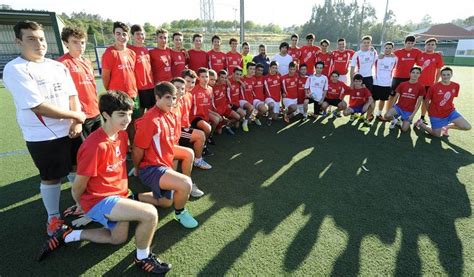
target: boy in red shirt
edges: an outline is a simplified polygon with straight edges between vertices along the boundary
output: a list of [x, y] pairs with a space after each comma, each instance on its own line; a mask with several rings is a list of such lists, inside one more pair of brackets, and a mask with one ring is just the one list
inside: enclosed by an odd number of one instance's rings
[[213, 48], [209, 51], [208, 50], [209, 64], [209, 68], [215, 71], [215, 72], [219, 72], [222, 70], [227, 68], [227, 63], [226, 54], [220, 50], [221, 44], [221, 37], [217, 35], [214, 35], [211, 40]]
[[[218, 114], [226, 119], [221, 122], [220, 126], [218, 126], [216, 131], [219, 133], [221, 132], [221, 128], [225, 128], [226, 132], [231, 135], [235, 135], [234, 131], [227, 125], [234, 125], [239, 122], [241, 117], [236, 111], [232, 110], [229, 102], [228, 95], [228, 86], [227, 73], [224, 69], [218, 72], [218, 78], [217, 82], [213, 85], [213, 105], [215, 110]], [[224, 123], [228, 119], [228, 124]]]
[[337, 50], [331, 52], [332, 56], [333, 65], [330, 71], [335, 71], [339, 72], [339, 80], [347, 84], [347, 76], [349, 65], [355, 52], [351, 49], [346, 49], [346, 42], [344, 38], [339, 38], [337, 44]]
[[284, 120], [288, 123], [293, 116], [295, 111], [297, 110], [298, 94], [298, 85], [297, 64], [294, 60], [289, 65], [289, 73], [282, 77], [282, 89], [283, 103], [286, 109], [286, 112], [284, 116]]
[[188, 68], [195, 71], [196, 72], [201, 68], [207, 68], [209, 65], [209, 60], [208, 55], [206, 51], [202, 50], [203, 35], [201, 34], [194, 34], [192, 38], [192, 41], [194, 45], [194, 48], [189, 50], [188, 52], [189, 60], [188, 64]]
[[229, 77], [230, 76], [232, 76], [236, 67], [238, 67], [242, 69], [243, 65], [243, 61], [242, 56], [237, 50], [238, 43], [237, 39], [233, 38], [229, 39], [229, 44], [231, 48], [231, 51], [227, 52], [226, 54], [227, 68]]
[[[421, 67], [415, 66], [410, 71], [410, 77], [409, 81], [403, 82], [397, 86], [395, 95], [391, 101], [393, 101], [391, 107], [384, 116], [384, 120], [391, 120], [390, 129], [393, 129], [400, 121], [401, 125], [401, 130], [404, 132], [408, 131], [415, 115], [422, 103], [425, 95], [425, 87], [419, 83], [418, 79], [421, 73]], [[393, 104], [397, 101], [398, 99], [398, 104]]]
[[261, 126], [261, 122], [259, 118], [264, 115], [268, 112], [268, 108], [266, 104], [265, 103], [265, 89], [264, 85], [265, 79], [264, 73], [265, 67], [264, 65], [260, 63], [256, 65], [255, 82], [254, 87], [254, 99], [252, 105], [253, 103], [254, 110], [256, 110], [257, 111], [255, 117], [255, 124], [259, 126]]
[[137, 84], [138, 94], [140, 102], [140, 114], [143, 114], [144, 111], [154, 106], [155, 102], [155, 99], [153, 90], [154, 86], [153, 75], [151, 69], [151, 65], [149, 52], [146, 46], [144, 45], [145, 41], [146, 33], [141, 25], [133, 25], [130, 32], [132, 36], [133, 40], [133, 45], [127, 46], [136, 53], [135, 75]]
[[307, 78], [308, 78], [307, 73], [307, 65], [305, 64], [300, 64], [299, 66], [298, 87], [298, 99], [297, 97], [298, 103], [297, 101], [298, 107], [298, 113], [300, 113], [304, 116], [302, 120], [307, 119], [307, 113], [308, 109], [309, 99], [306, 99], [306, 93], [305, 86]]
[[325, 97], [324, 101], [322, 104], [322, 108], [325, 112], [329, 106], [333, 106], [337, 108], [333, 113], [333, 117], [341, 117], [338, 111], [344, 111], [347, 107], [347, 103], [343, 100], [344, 94], [351, 89], [343, 82], [339, 80], [339, 72], [333, 71], [331, 74], [330, 79], [328, 83], [328, 90]]
[[298, 34], [292, 34], [291, 39], [290, 46], [287, 53], [294, 59], [292, 60], [298, 64], [300, 59], [301, 53], [301, 49], [297, 46], [299, 39], [299, 38]]
[[183, 70], [186, 69], [187, 52], [186, 51], [183, 47], [183, 34], [180, 32], [175, 32], [172, 36], [173, 43], [173, 47], [170, 51], [171, 57], [171, 72], [173, 77], [180, 77]]
[[135, 234], [135, 238], [137, 250], [134, 260], [135, 265], [150, 273], [163, 274], [170, 270], [171, 265], [161, 262], [150, 250], [151, 245], [158, 221], [158, 215], [156, 209], [152, 205], [128, 199], [128, 183], [126, 165], [126, 155], [128, 147], [128, 140], [126, 130], [127, 126], [131, 121], [133, 102], [126, 94], [113, 91], [100, 97], [100, 111], [104, 119], [104, 126], [93, 132], [83, 143], [78, 154], [79, 165], [76, 179], [72, 187], [72, 195], [76, 203], [76, 211], [83, 211], [94, 221], [102, 224], [103, 228], [75, 230], [64, 224], [53, 235], [43, 247], [39, 257], [39, 261], [59, 247], [68, 243], [78, 241], [88, 241], [105, 244], [122, 244], [127, 241], [129, 225], [133, 221], [138, 221]]
[[98, 104], [97, 90], [94, 75], [94, 70], [90, 60], [83, 56], [86, 45], [86, 33], [81, 29], [77, 27], [66, 27], [62, 29], [61, 38], [69, 51], [69, 52], [61, 57], [57, 60], [61, 62], [68, 68], [78, 93], [79, 100], [81, 105], [81, 109], [86, 115], [86, 119], [82, 126], [82, 134], [84, 139], [95, 130], [101, 127], [101, 121]]
[[[231, 109], [239, 114], [241, 122], [245, 117], [245, 111], [241, 108], [240, 107], [240, 100], [243, 87], [242, 86], [242, 75], [243, 71], [241, 67], [235, 67], [234, 72], [231, 79], [229, 80], [228, 81], [228, 89], [227, 93], [230, 105], [231, 105]], [[239, 128], [239, 122], [236, 122], [235, 128]]]
[[[435, 52], [438, 42], [436, 38], [430, 38], [425, 41], [425, 51], [418, 55], [416, 62], [417, 65], [421, 66], [422, 72], [418, 82], [425, 86], [426, 91], [429, 91], [429, 87], [439, 81], [440, 75], [440, 70], [444, 65], [442, 54], [439, 52]], [[426, 125], [425, 117], [427, 108], [423, 103], [421, 113], [421, 118]]]
[[270, 64], [269, 74], [266, 76], [264, 84], [266, 91], [266, 95], [265, 104], [267, 104], [269, 111], [267, 125], [271, 125], [273, 120], [277, 120], [278, 115], [280, 111], [281, 91], [282, 93], [281, 82], [282, 78], [278, 71], [278, 64], [276, 61], [272, 61]]
[[317, 53], [321, 50], [318, 46], [314, 46], [313, 44], [315, 39], [315, 35], [311, 33], [306, 36], [307, 44], [303, 46], [300, 48], [301, 52], [300, 60], [299, 64], [303, 64], [303, 63], [307, 65], [307, 74], [311, 76], [314, 72], [314, 68], [315, 66]]
[[427, 126], [420, 118], [415, 124], [416, 128], [421, 128], [430, 134], [437, 137], [448, 136], [448, 129], [466, 130], [470, 130], [472, 125], [459, 113], [456, 110], [453, 103], [454, 98], [458, 96], [460, 87], [459, 84], [451, 81], [453, 73], [452, 69], [450, 67], [446, 67], [441, 70], [441, 82], [439, 82], [430, 87], [425, 97], [424, 101], [430, 117], [431, 127]]
[[[343, 112], [344, 116], [350, 115], [350, 121], [355, 121], [355, 113], [358, 113], [362, 115], [367, 112], [370, 115], [374, 108], [374, 102], [372, 96], [370, 92], [366, 87], [362, 86], [363, 82], [363, 76], [360, 74], [355, 74], [353, 78], [353, 88], [348, 91], [347, 94], [350, 95], [349, 107]], [[364, 126], [367, 127], [371, 126], [370, 122], [366, 118], [364, 121]]]
[[316, 62], [320, 61], [324, 63], [324, 68], [322, 72], [322, 74], [329, 78], [329, 74], [330, 70], [332, 67], [332, 53], [328, 51], [329, 46], [330, 44], [329, 40], [325, 39], [324, 39], [320, 41], [321, 51], [317, 54], [316, 58]]
[[[174, 218], [186, 228], [195, 228], [199, 224], [185, 208], [185, 205], [189, 197], [193, 184], [190, 177], [173, 170], [173, 161], [175, 158], [175, 149], [184, 147], [176, 145], [180, 136], [180, 131], [179, 120], [176, 114], [172, 113], [171, 110], [176, 100], [176, 89], [170, 82], [160, 82], [155, 87], [155, 93], [157, 101], [155, 106], [145, 113], [143, 117], [136, 121], [136, 129], [137, 135], [135, 138], [132, 154], [132, 159], [136, 169], [138, 167], [138, 176], [144, 185], [148, 186], [152, 190], [154, 198], [150, 200], [149, 198], [143, 200], [155, 205], [160, 204], [160, 198], [165, 197], [173, 201], [175, 212]], [[172, 198], [171, 191], [174, 191]]]
[[254, 77], [256, 69], [256, 64], [251, 61], [247, 63], [247, 75], [241, 79], [243, 84], [239, 101], [239, 107], [245, 111], [245, 116], [242, 124], [242, 128], [245, 132], [249, 131], [248, 125], [248, 121], [252, 114], [254, 109], [253, 105], [254, 95], [254, 91], [255, 79]]
[[168, 31], [160, 28], [161, 29], [156, 30], [156, 35], [157, 47], [149, 51], [153, 75], [153, 79], [155, 84], [162, 81], [169, 81], [173, 78], [171, 68], [172, 64], [171, 53], [170, 49], [167, 47], [168, 35]]

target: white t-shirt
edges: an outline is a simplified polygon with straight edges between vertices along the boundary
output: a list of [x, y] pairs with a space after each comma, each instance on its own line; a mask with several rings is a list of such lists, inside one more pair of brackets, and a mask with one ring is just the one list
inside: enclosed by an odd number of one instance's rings
[[317, 76], [313, 74], [307, 78], [305, 85], [305, 89], [309, 89], [311, 94], [311, 96], [315, 101], [319, 101], [322, 99], [324, 91], [328, 91], [328, 80], [326, 76], [325, 75]]
[[369, 50], [365, 51], [360, 50], [356, 52], [355, 53], [353, 57], [352, 56], [351, 66], [357, 68], [356, 72], [360, 74], [364, 77], [368, 77], [372, 76], [372, 69], [378, 56], [377, 52], [374, 48]]
[[3, 79], [5, 86], [12, 94], [16, 108], [17, 121], [22, 131], [25, 141], [33, 142], [38, 141], [45, 141], [64, 137], [68, 135], [70, 126], [72, 122], [70, 119], [55, 119], [35, 114], [31, 109], [45, 102], [69, 111], [69, 96], [77, 94], [75, 86], [68, 70], [62, 63], [49, 59], [45, 59], [45, 61], [40, 63], [27, 61], [20, 57], [18, 57], [5, 65], [3, 75]]
[[374, 85], [385, 87], [390, 87], [392, 83], [392, 78], [393, 74], [392, 74], [398, 60], [396, 56], [385, 56], [384, 58], [376, 60], [375, 65], [376, 70], [375, 71]]
[[294, 59], [289, 55], [283, 56], [282, 57], [279, 53], [274, 56], [273, 61], [277, 61], [278, 63], [278, 72], [283, 76], [288, 74], [289, 70], [289, 66], [290, 62]]

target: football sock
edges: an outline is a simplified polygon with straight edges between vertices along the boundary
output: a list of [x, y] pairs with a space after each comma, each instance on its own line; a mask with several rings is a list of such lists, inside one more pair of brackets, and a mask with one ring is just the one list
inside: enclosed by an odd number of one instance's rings
[[148, 258], [148, 257], [150, 253], [150, 248], [148, 247], [144, 249], [141, 249], [137, 248], [136, 252], [136, 256], [138, 260], [142, 260]]
[[41, 182], [40, 187], [40, 195], [41, 195], [44, 206], [48, 214], [48, 222], [54, 217], [60, 217], [59, 204], [61, 189], [60, 187], [61, 183], [50, 185], [42, 184]]
[[175, 207], [175, 214], [177, 215], [182, 214], [180, 213], [184, 211], [184, 208], [180, 209], [176, 209]]
[[80, 241], [80, 237], [83, 230], [74, 230], [66, 236], [64, 240], [66, 244], [67, 243], [73, 242], [77, 241]]

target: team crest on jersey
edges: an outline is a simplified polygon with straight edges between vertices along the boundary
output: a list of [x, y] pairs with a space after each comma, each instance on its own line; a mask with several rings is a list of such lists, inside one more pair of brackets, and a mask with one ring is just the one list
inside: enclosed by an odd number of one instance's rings
[[55, 92], [58, 91], [62, 90], [62, 84], [60, 83], [53, 83], [53, 89]]
[[179, 58], [177, 59], [182, 60], [182, 57], [180, 56], [177, 57]]
[[357, 92], [357, 96], [360, 96], [360, 94], [361, 93]]
[[409, 88], [408, 91], [410, 94], [412, 92], [412, 88]]
[[407, 53], [407, 57], [410, 57], [410, 53]]
[[278, 81], [277, 80], [273, 80], [273, 84], [278, 84]]

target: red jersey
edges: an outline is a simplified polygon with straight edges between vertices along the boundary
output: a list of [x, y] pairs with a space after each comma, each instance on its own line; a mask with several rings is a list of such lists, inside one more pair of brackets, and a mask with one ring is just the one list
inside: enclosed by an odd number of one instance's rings
[[87, 118], [92, 118], [99, 115], [98, 100], [96, 86], [92, 64], [91, 64], [90, 60], [84, 57], [80, 59], [76, 59], [72, 57], [69, 53], [67, 53], [59, 58], [58, 61], [63, 63], [69, 70], [71, 76], [73, 80], [78, 93], [78, 97], [81, 104], [81, 110], [86, 114]]
[[306, 93], [305, 88], [306, 81], [308, 77], [309, 76], [301, 76], [301, 74], [298, 78], [298, 92], [297, 98], [298, 100], [298, 104], [303, 104], [306, 97]]
[[233, 79], [230, 80], [230, 85], [228, 89], [228, 97], [231, 105], [240, 106], [239, 102], [242, 88], [241, 84]]
[[181, 97], [179, 101], [179, 105], [181, 113], [181, 124], [180, 124], [182, 128], [189, 128], [190, 126], [190, 115], [192, 104], [192, 97], [191, 93], [187, 92], [186, 91], [182, 97]]
[[295, 62], [299, 63], [300, 58], [301, 54], [301, 49], [297, 47], [294, 48], [290, 47], [288, 49], [288, 54], [292, 57]]
[[162, 81], [171, 81], [172, 77], [171, 66], [172, 62], [171, 57], [171, 52], [169, 48], [161, 49], [155, 48], [149, 51], [152, 69], [153, 75], [153, 79], [155, 84]]
[[102, 57], [102, 68], [105, 69], [110, 70], [110, 80], [108, 90], [116, 90], [121, 91], [126, 93], [133, 98], [137, 96], [137, 87], [134, 70], [135, 70], [136, 57], [135, 53], [131, 50], [127, 48], [121, 51], [117, 50], [114, 46], [109, 46], [105, 51]]
[[344, 93], [350, 90], [350, 87], [349, 87], [344, 83], [340, 81], [338, 81], [335, 83], [331, 82], [328, 82], [328, 90], [325, 98], [328, 99], [340, 99], [342, 100], [344, 96]]
[[400, 94], [397, 104], [402, 110], [409, 112], [413, 112], [417, 101], [419, 96], [425, 96], [425, 87], [418, 82], [413, 84], [408, 81], [401, 83], [396, 89], [396, 93]]
[[437, 69], [439, 69], [444, 66], [443, 59], [441, 53], [437, 52], [432, 53], [422, 52], [418, 57], [416, 63], [423, 68], [419, 79], [420, 83], [425, 86], [430, 86], [437, 82], [436, 77], [436, 73]]
[[199, 85], [197, 85], [192, 89], [191, 94], [193, 98], [192, 109], [192, 114], [190, 120], [191, 121], [198, 117], [199, 117], [206, 121], [209, 121], [209, 110], [211, 109], [212, 105], [213, 92], [211, 87], [204, 88]]
[[217, 113], [221, 115], [224, 115], [226, 111], [229, 107], [229, 104], [227, 96], [227, 86], [224, 82], [223, 84], [216, 84], [213, 88], [213, 96], [214, 94], [213, 100], [214, 106]]
[[226, 55], [224, 52], [218, 51], [218, 52], [212, 49], [213, 50], [208, 51], [209, 65], [208, 65], [210, 69], [212, 69], [217, 72], [218, 74], [220, 70], [228, 68], [227, 67], [227, 60]]
[[330, 68], [331, 70], [332, 64], [332, 54], [328, 52], [327, 53], [319, 52], [316, 57], [316, 62], [321, 61], [324, 63], [324, 67], [322, 71], [322, 74], [329, 78]]
[[443, 118], [448, 117], [450, 113], [454, 111], [455, 109], [453, 102], [454, 98], [458, 96], [460, 87], [459, 84], [451, 81], [449, 85], [444, 85], [443, 83], [439, 82], [431, 86], [426, 94], [425, 99], [431, 99], [428, 112], [430, 116]]
[[298, 95], [298, 76], [295, 74], [293, 77], [288, 74], [282, 77], [282, 83], [283, 91], [285, 94], [285, 98], [293, 99], [297, 99]]
[[368, 100], [372, 95], [370, 91], [367, 88], [363, 87], [365, 88], [360, 88], [358, 89], [354, 88], [347, 91], [347, 94], [350, 95], [349, 107], [356, 107], [360, 106], [365, 105]]
[[257, 99], [263, 101], [265, 100], [264, 84], [265, 78], [264, 76], [255, 76], [254, 93], [254, 99]]
[[264, 84], [267, 92], [267, 97], [272, 98], [275, 102], [280, 102], [281, 98], [281, 82], [282, 76], [278, 73], [274, 75], [269, 74], [266, 76]]
[[126, 156], [128, 148], [128, 134], [124, 131], [120, 131], [117, 136], [116, 140], [110, 139], [103, 129], [99, 128], [89, 135], [79, 148], [77, 156], [77, 174], [90, 177], [88, 181], [84, 192], [80, 198], [80, 205], [86, 213], [99, 202], [106, 197], [111, 196], [127, 197], [128, 193], [127, 173], [126, 164]]
[[316, 61], [316, 56], [320, 49], [318, 46], [310, 46], [306, 45], [302, 47], [301, 48], [300, 64], [304, 64], [303, 63], [307, 65], [307, 74], [310, 75], [314, 73], [314, 68]]
[[154, 88], [154, 84], [152, 71], [151, 66], [149, 51], [146, 47], [140, 47], [132, 45], [129, 45], [128, 48], [135, 52], [136, 56], [135, 71], [135, 76], [137, 84], [137, 90], [146, 90]]
[[170, 49], [171, 63], [171, 71], [172, 77], [181, 77], [181, 74], [184, 69], [186, 69], [186, 57], [185, 50], [176, 51], [172, 49]]
[[343, 51], [336, 50], [332, 52], [331, 51], [332, 59], [332, 67], [330, 71], [331, 72], [335, 70], [339, 72], [340, 75], [346, 75], [348, 72], [349, 65], [353, 56], [355, 52], [351, 49], [347, 49]]
[[230, 76], [233, 74], [234, 70], [234, 68], [238, 66], [239, 67], [243, 68], [243, 59], [241, 54], [237, 52], [236, 53], [232, 53], [230, 50], [228, 53], [227, 51], [226, 58], [227, 62], [228, 74]]
[[398, 59], [396, 66], [394, 70], [394, 74], [393, 77], [398, 78], [409, 78], [410, 76], [410, 71], [413, 66], [414, 66], [416, 61], [418, 57], [422, 52], [417, 48], [413, 48], [412, 50], [408, 51], [404, 48], [403, 49], [399, 49], [394, 51], [394, 54]]
[[144, 149], [144, 156], [139, 165], [139, 169], [149, 166], [163, 166], [171, 168], [173, 167], [174, 152], [174, 146], [180, 136], [177, 126], [179, 126], [177, 115], [171, 112], [164, 112], [155, 106], [149, 110], [140, 118], [136, 120], [135, 127], [135, 132], [134, 145], [139, 148]]
[[208, 55], [206, 51], [202, 50], [190, 49], [192, 50], [188, 50], [189, 60], [188, 64], [188, 68], [194, 70], [197, 74], [198, 69], [202, 67], [207, 68], [208, 68], [209, 64], [209, 60]]
[[255, 77], [250, 77], [246, 76], [242, 78], [243, 83], [245, 84], [245, 88], [242, 88], [241, 93], [241, 100], [245, 100], [251, 104], [253, 103], [254, 97], [255, 92], [254, 91], [255, 81], [256, 83]]

